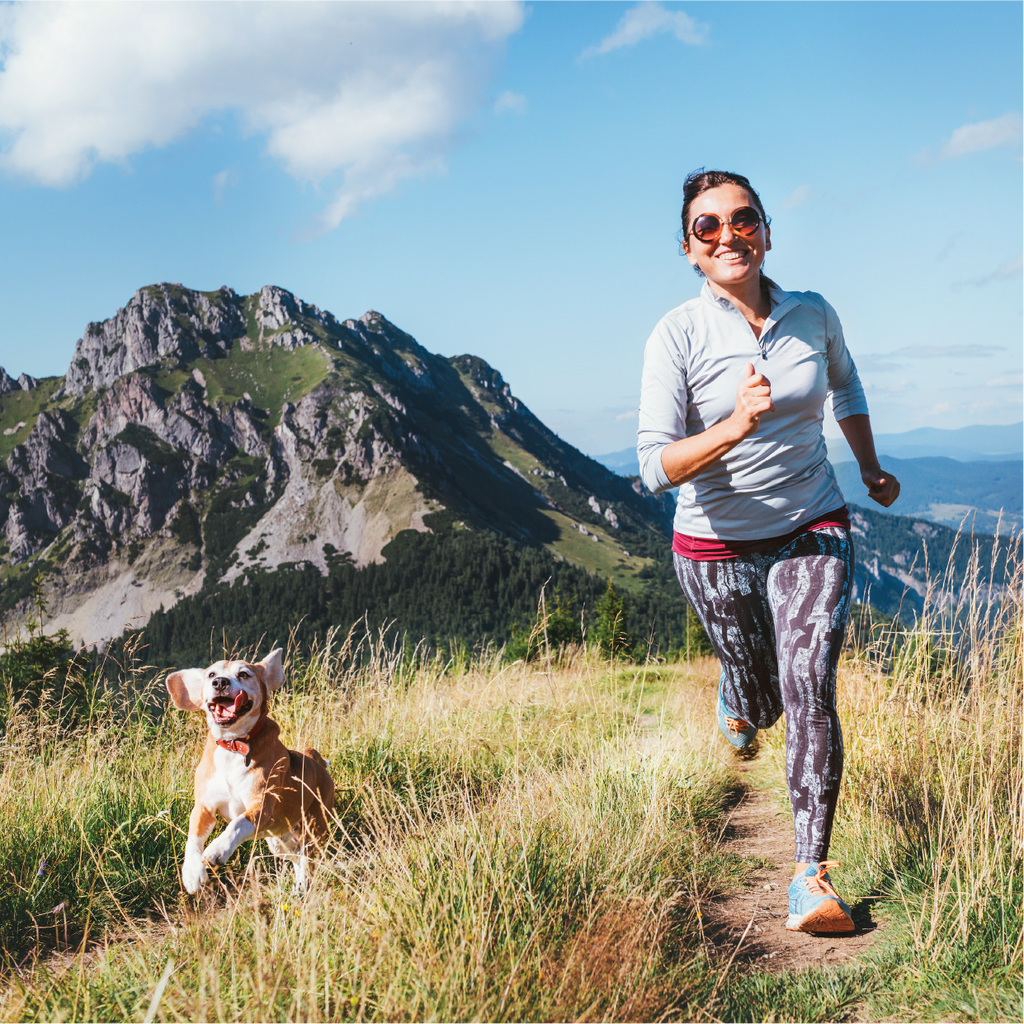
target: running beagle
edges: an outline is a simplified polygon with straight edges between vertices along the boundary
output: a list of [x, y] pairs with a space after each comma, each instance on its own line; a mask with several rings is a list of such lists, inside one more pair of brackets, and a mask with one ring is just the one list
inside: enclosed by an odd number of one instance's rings
[[[235, 660], [220, 660], [206, 669], [194, 668], [170, 674], [165, 685], [177, 709], [205, 712], [209, 731], [202, 757], [195, 774], [195, 804], [191, 813], [182, 871], [183, 886], [194, 894], [208, 881], [207, 866], [224, 864], [242, 842], [254, 836], [265, 838], [272, 854], [293, 863], [297, 888], [306, 887], [308, 850], [326, 838], [328, 817], [333, 811], [334, 785], [322, 756], [315, 750], [291, 751], [280, 741], [278, 724], [268, 717], [270, 693], [284, 684], [280, 647], [258, 663]], [[204, 845], [219, 815], [228, 822], [223, 832], [204, 850]]]

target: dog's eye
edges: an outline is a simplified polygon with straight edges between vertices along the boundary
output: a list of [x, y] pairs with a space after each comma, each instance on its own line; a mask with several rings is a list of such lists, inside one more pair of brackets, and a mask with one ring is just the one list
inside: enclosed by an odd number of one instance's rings
[[242, 678], [247, 678], [251, 675], [250, 674], [249, 672], [245, 670], [241, 670], [238, 675]]

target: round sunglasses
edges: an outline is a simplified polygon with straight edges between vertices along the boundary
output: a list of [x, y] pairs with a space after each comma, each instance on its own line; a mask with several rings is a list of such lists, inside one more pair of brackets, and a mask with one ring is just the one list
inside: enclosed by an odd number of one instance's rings
[[747, 206], [734, 211], [729, 220], [723, 222], [718, 216], [709, 213], [698, 216], [693, 223], [690, 233], [703, 243], [718, 242], [725, 224], [729, 225], [735, 234], [745, 237], [749, 237], [755, 234], [762, 222], [759, 213], [754, 208]]

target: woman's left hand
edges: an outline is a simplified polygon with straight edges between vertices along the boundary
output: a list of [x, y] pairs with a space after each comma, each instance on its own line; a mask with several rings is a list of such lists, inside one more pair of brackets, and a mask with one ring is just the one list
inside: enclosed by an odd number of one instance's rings
[[885, 508], [890, 507], [898, 498], [900, 491], [900, 485], [897, 479], [890, 473], [883, 473], [879, 467], [862, 469], [861, 475], [864, 483], [868, 489], [869, 496]]

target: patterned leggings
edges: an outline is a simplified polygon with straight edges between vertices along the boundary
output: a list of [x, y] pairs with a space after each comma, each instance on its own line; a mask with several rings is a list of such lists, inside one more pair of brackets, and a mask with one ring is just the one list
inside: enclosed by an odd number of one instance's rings
[[843, 766], [843, 740], [835, 700], [837, 664], [846, 629], [853, 578], [853, 550], [849, 533], [838, 527], [828, 527], [802, 535], [780, 547], [722, 561], [696, 561], [674, 554], [675, 568], [685, 596], [701, 620], [723, 667], [723, 697], [728, 708], [760, 729], [772, 726], [785, 711], [787, 778], [794, 818], [796, 862], [818, 862], [827, 856]]

